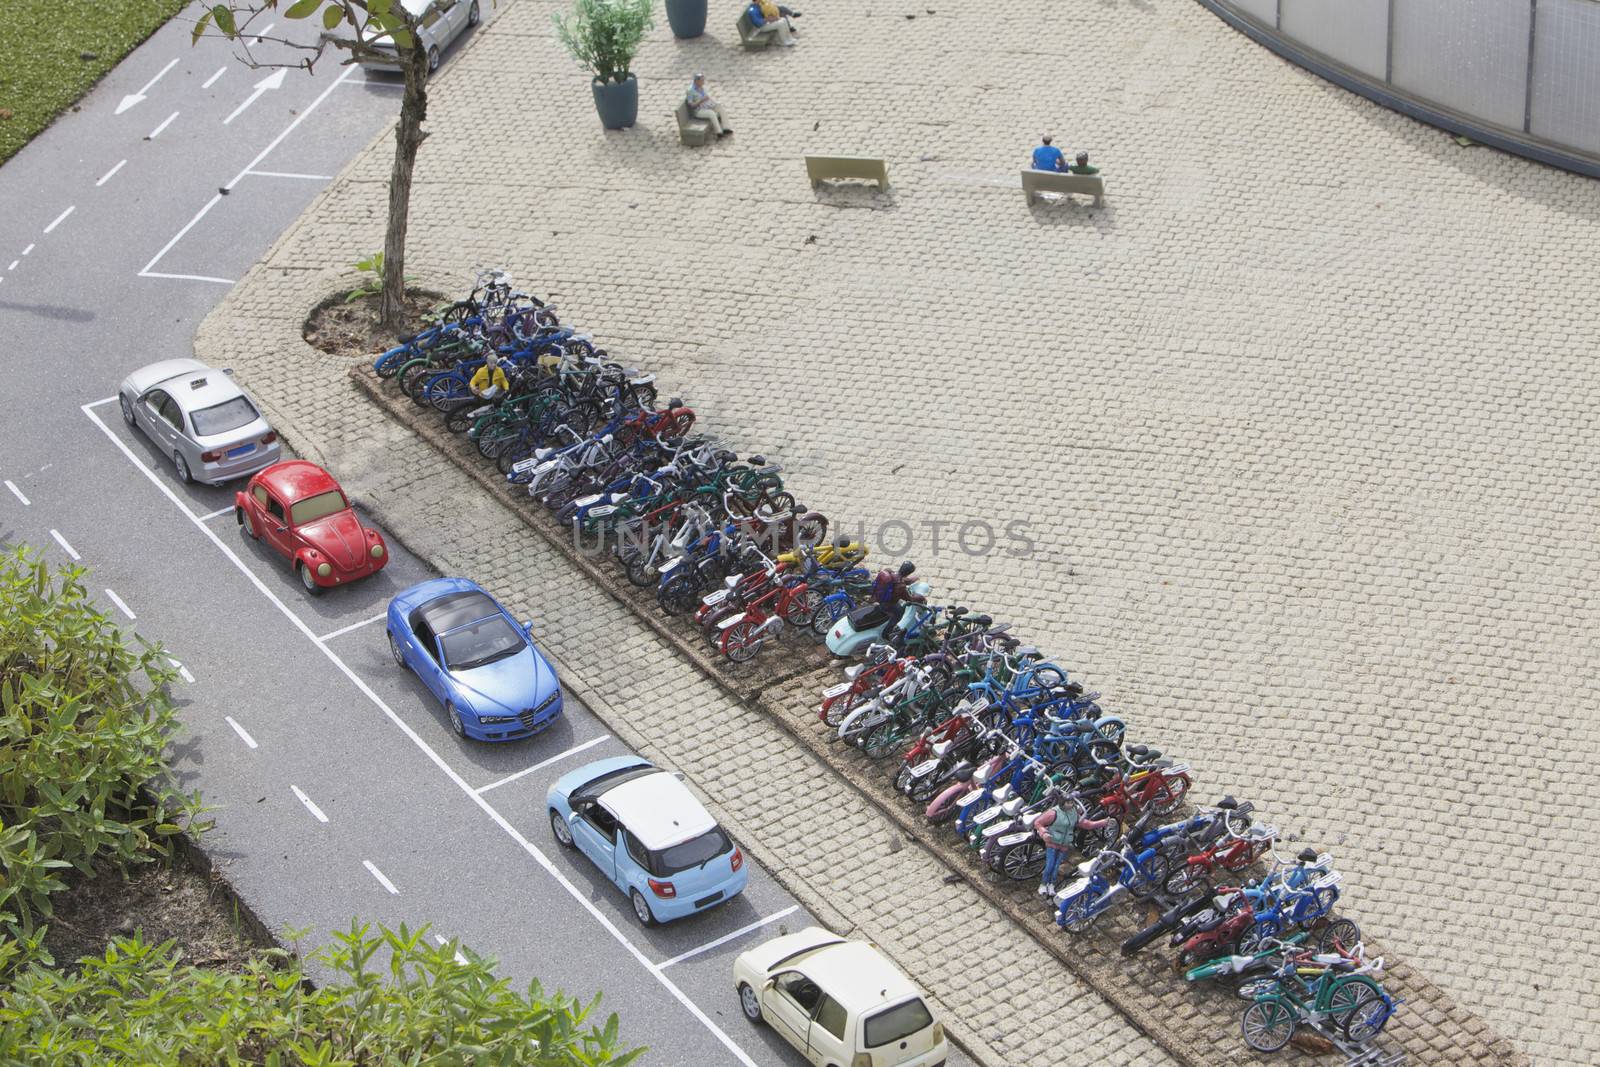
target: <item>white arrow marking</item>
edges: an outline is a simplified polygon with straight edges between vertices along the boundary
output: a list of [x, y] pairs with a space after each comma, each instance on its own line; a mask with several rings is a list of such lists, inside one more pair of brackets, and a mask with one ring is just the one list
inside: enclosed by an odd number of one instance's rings
[[119, 115], [146, 99], [146, 92], [178, 62], [178, 58], [174, 57], [148, 82], [135, 93], [124, 96], [117, 106], [114, 113]]
[[285, 68], [280, 68], [271, 75], [264, 78], [255, 85], [252, 94], [224, 120], [224, 125], [230, 124], [237, 116], [245, 110], [267, 91], [277, 89], [282, 86], [287, 72]]

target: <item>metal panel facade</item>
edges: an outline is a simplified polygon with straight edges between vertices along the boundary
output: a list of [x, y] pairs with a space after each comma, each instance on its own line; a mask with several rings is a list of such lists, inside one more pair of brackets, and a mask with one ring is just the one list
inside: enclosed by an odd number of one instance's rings
[[1531, 131], [1534, 135], [1600, 154], [1600, 4], [1590, 0], [1538, 0], [1532, 85]]
[[1281, 30], [1287, 36], [1377, 80], [1383, 80], [1386, 75], [1389, 0], [1282, 0]]
[[1421, 98], [1517, 131], [1524, 127], [1531, 7], [1529, 0], [1394, 0], [1392, 58], [1392, 85]]

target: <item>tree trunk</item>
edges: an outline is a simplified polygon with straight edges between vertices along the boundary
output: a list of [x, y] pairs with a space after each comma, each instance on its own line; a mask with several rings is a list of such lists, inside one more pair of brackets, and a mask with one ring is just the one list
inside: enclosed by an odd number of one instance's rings
[[416, 36], [414, 46], [402, 52], [406, 60], [404, 93], [396, 134], [396, 149], [390, 182], [388, 215], [384, 246], [383, 288], [380, 303], [380, 325], [392, 334], [402, 333], [405, 302], [404, 259], [412, 178], [417, 151], [426, 134], [421, 130], [427, 108], [428, 57]]

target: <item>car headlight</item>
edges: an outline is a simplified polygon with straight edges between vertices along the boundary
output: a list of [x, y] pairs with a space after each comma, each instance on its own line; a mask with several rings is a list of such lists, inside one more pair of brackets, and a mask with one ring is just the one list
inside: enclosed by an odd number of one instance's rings
[[317, 576], [326, 577], [331, 574], [331, 566], [326, 561], [317, 566], [316, 570]]
[[484, 725], [500, 725], [514, 723], [518, 721], [517, 716], [478, 716], [478, 721]]
[[384, 554], [384, 547], [380, 544], [373, 544], [370, 550], [371, 557], [375, 559], [381, 558]]

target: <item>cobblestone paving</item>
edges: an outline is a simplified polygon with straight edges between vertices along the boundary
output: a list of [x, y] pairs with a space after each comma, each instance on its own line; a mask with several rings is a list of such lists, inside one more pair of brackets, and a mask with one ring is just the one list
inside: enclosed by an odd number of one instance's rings
[[[1595, 549], [1599, 372], [1589, 354], [1600, 318], [1592, 294], [1600, 198], [1592, 182], [1451, 139], [1328, 86], [1252, 45], [1189, 0], [1031, 6], [1012, 13], [975, 0], [807, 4], [800, 47], [745, 55], [720, 16], [706, 39], [678, 44], [659, 28], [641, 55], [641, 126], [602, 135], [581, 76], [556, 52], [544, 0], [519, 0], [438, 81], [414, 199], [411, 273], [454, 291], [474, 263], [503, 263], [619, 355], [657, 370], [731, 440], [781, 456], [808, 503], [837, 516], [920, 525], [913, 553], [944, 594], [1005, 614], [1087, 679], [1148, 738], [1192, 761], [1204, 784], [1250, 797], [1283, 828], [1335, 852], [1362, 925], [1545, 1063], [1591, 1063], [1600, 1057], [1600, 1016], [1581, 963], [1600, 948], [1588, 886], [1600, 863], [1600, 822], [1583, 789], [1560, 786], [1600, 752]], [[341, 266], [378, 246], [390, 143], [384, 139], [359, 159], [206, 323], [199, 344], [263, 393], [288, 431], [395, 506], [410, 492], [436, 503], [413, 518], [428, 536], [460, 537], [469, 493], [355, 406], [336, 362], [307, 356], [292, 327]], [[1046, 128], [1104, 165], [1108, 206], [1024, 206], [1016, 180], [1030, 140]], [[932, 548], [924, 518], [1024, 520], [1039, 550], [1026, 559]], [[669, 111], [692, 70], [704, 69], [739, 133], [707, 149], [680, 150]], [[891, 193], [808, 189], [798, 156], [805, 151], [878, 153], [890, 161]], [[483, 119], [485, 103], [525, 119], [515, 130]]]

